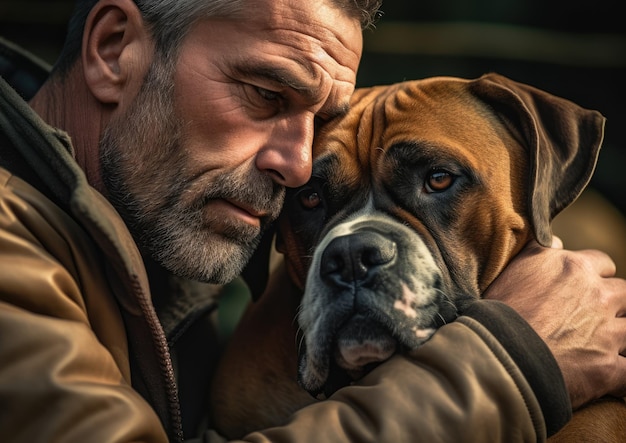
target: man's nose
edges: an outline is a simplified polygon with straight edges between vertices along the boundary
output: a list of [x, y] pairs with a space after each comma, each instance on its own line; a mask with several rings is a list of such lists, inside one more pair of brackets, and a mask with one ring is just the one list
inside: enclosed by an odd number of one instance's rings
[[314, 117], [312, 113], [283, 118], [274, 124], [267, 147], [261, 150], [257, 156], [256, 165], [259, 170], [269, 173], [274, 181], [282, 186], [295, 187], [305, 184], [310, 178], [312, 167], [312, 147], [314, 128]]

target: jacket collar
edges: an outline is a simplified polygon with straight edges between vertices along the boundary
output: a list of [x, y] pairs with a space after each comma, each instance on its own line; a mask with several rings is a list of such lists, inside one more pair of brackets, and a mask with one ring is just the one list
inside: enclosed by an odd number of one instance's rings
[[[66, 211], [88, 232], [93, 240], [102, 250], [109, 268], [110, 281], [125, 320], [135, 380], [139, 380], [136, 387], [157, 411], [173, 441], [179, 440], [182, 434], [175, 378], [166, 338], [152, 303], [147, 275], [142, 258], [134, 241], [118, 213], [103, 196], [88, 183], [85, 174], [74, 159], [70, 138], [66, 133], [50, 126], [43, 121], [13, 87], [0, 77], [0, 141], [7, 140], [0, 152], [0, 165], [13, 172], [12, 163], [20, 165], [19, 177], [35, 185], [41, 192]], [[13, 47], [12, 57], [16, 60], [17, 56]]]

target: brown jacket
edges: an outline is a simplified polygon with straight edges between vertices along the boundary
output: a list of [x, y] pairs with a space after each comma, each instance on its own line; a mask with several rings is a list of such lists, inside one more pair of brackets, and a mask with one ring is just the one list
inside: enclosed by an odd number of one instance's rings
[[[208, 382], [208, 373], [196, 369], [217, 359], [215, 344], [200, 324], [213, 309], [213, 293], [199, 289], [186, 304], [172, 296], [175, 306], [152, 298], [145, 266], [134, 242], [117, 213], [99, 193], [90, 187], [72, 155], [71, 144], [66, 135], [42, 122], [15, 91], [0, 78], [0, 318], [0, 440], [4, 442], [162, 442], [183, 440], [181, 414], [194, 427], [206, 414], [201, 400]], [[353, 386], [338, 391], [331, 399], [303, 409], [285, 426], [250, 435], [246, 441], [322, 442], [544, 441], [546, 434], [557, 431], [570, 416], [570, 406], [558, 366], [543, 343], [517, 315], [502, 304], [480, 302], [456, 322], [445, 326], [411, 358], [397, 356]], [[208, 431], [196, 441], [223, 441], [214, 432]], [[187, 334], [205, 338], [201, 340], [179, 339]], [[169, 286], [177, 296], [185, 291]], [[186, 392], [201, 391], [196, 398]], [[191, 437], [196, 429], [185, 429]]]

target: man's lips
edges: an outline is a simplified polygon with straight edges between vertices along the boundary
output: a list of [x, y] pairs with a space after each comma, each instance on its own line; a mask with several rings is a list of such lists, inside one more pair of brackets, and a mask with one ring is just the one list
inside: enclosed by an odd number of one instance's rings
[[211, 210], [219, 211], [223, 211], [230, 216], [235, 217], [243, 221], [248, 224], [255, 226], [260, 227], [261, 221], [262, 218], [268, 214], [257, 210], [243, 203], [224, 199], [219, 199], [211, 202], [208, 206]]

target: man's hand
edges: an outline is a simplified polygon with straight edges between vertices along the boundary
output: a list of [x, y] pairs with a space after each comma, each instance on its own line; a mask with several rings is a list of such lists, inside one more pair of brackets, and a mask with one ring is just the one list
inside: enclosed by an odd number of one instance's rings
[[534, 329], [550, 348], [560, 366], [574, 409], [603, 395], [626, 396], [626, 292], [626, 280], [615, 278], [615, 263], [605, 254], [597, 250], [571, 251], [562, 249], [562, 242], [554, 237], [552, 248], [544, 248], [533, 241], [517, 256], [485, 293], [485, 298], [497, 299], [506, 303], [517, 311]]

